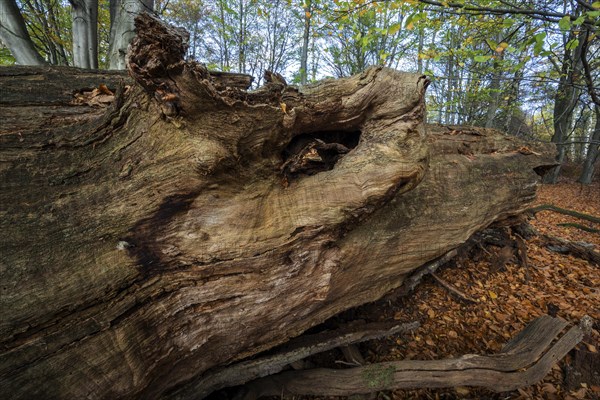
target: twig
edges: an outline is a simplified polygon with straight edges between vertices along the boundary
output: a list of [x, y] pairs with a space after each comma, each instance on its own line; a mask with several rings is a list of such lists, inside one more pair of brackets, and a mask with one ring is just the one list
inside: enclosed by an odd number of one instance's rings
[[440, 267], [453, 259], [458, 254], [457, 249], [453, 249], [442, 256], [420, 267], [416, 270], [405, 280], [400, 288], [388, 295], [385, 299], [389, 300], [393, 300], [400, 297], [408, 295], [419, 284], [423, 277], [436, 271]]
[[514, 233], [516, 245], [517, 245], [517, 258], [520, 265], [525, 268], [525, 275], [526, 283], [529, 283], [530, 279], [529, 266], [527, 252], [527, 246], [525, 240], [518, 233]]
[[452, 294], [458, 297], [459, 299], [469, 303], [473, 303], [473, 304], [477, 303], [476, 301], [470, 298], [465, 294], [449, 283], [445, 281], [436, 274], [437, 273], [431, 272], [431, 276], [446, 289]]
[[366, 364], [366, 362], [357, 346], [353, 344], [350, 344], [339, 347], [346, 360], [346, 362], [355, 364], [353, 366], [358, 366]]

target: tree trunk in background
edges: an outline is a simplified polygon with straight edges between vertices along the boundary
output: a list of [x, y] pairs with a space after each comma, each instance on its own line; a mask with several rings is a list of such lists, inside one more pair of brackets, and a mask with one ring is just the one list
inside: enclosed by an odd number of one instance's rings
[[[67, 52], [63, 44], [64, 42], [60, 34], [61, 30], [61, 25], [56, 11], [54, 7], [48, 7], [48, 14], [47, 18], [50, 31], [55, 33], [55, 37], [61, 38], [59, 43], [55, 43], [51, 41], [53, 50], [56, 54], [54, 57], [55, 61], [53, 64], [58, 65], [62, 65], [66, 66], [69, 65], [68, 60]], [[96, 35], [97, 38], [97, 32]]]
[[73, 52], [73, 65], [77, 67], [89, 69], [98, 69], [98, 0], [70, 0], [72, 8], [72, 17], [73, 23], [72, 30]]
[[490, 85], [491, 97], [488, 107], [487, 112], [485, 127], [490, 128], [494, 127], [495, 121], [496, 113], [500, 104], [501, 88], [500, 81], [502, 73], [499, 64], [498, 60], [494, 60], [494, 72], [492, 73], [492, 77]]
[[424, 72], [423, 69], [423, 64], [422, 55], [424, 47], [424, 33], [425, 29], [423, 27], [419, 27], [417, 55], [417, 73], [421, 74]]
[[223, 71], [228, 71], [231, 69], [230, 64], [229, 47], [227, 33], [227, 26], [225, 18], [225, 0], [219, 0], [218, 5], [220, 18], [219, 23], [219, 39], [220, 69]]
[[[553, 125], [554, 129], [554, 133], [551, 141], [557, 145], [558, 152], [557, 159], [557, 166], [544, 176], [544, 183], [556, 183], [560, 172], [560, 167], [564, 160], [566, 151], [566, 146], [565, 142], [570, 132], [573, 112], [577, 103], [581, 90], [576, 86], [578, 77], [580, 77], [581, 61], [582, 48], [584, 44], [584, 34], [583, 32], [578, 35], [579, 43], [574, 51], [566, 49], [566, 44], [561, 74], [555, 98]], [[569, 38], [575, 38], [574, 34], [571, 34]]]
[[25, 23], [15, 0], [2, 0], [0, 3], [0, 39], [10, 50], [17, 63], [21, 65], [44, 65], [46, 63], [42, 57], [36, 50], [26, 28]]
[[511, 130], [514, 113], [518, 106], [519, 105], [515, 104], [520, 97], [520, 92], [521, 82], [523, 78], [523, 69], [518, 69], [514, 74], [510, 87], [507, 100], [510, 104], [507, 111], [505, 120], [504, 125], [504, 131], [513, 134], [517, 136], [523, 136], [520, 131], [520, 129], [515, 132], [512, 128]]
[[307, 83], [308, 67], [308, 51], [310, 35], [310, 31], [312, 14], [312, 0], [305, 0], [305, 5], [303, 9], [304, 13], [304, 24], [302, 42], [301, 52], [300, 67], [300, 82], [303, 86]]
[[134, 19], [138, 15], [145, 12], [152, 13], [154, 6], [154, 0], [110, 0], [111, 27], [110, 34], [109, 59], [109, 69], [121, 70], [126, 68], [126, 55], [128, 46], [135, 35]]
[[246, 63], [245, 50], [247, 45], [246, 42], [246, 31], [247, 27], [245, 23], [247, 17], [246, 14], [247, 12], [244, 7], [245, 6], [244, 1], [246, 0], [239, 0], [239, 10], [238, 19], [239, 17], [238, 36], [237, 38], [238, 42], [238, 72], [245, 73], [246, 69]]
[[[139, 34], [130, 47], [128, 89], [116, 89], [120, 73], [57, 69], [0, 68], [1, 91], [10, 95], [0, 98], [0, 185], [0, 282], [0, 391], [15, 398], [55, 398], [132, 399], [177, 398], [211, 370], [251, 356], [282, 343], [343, 310], [380, 298], [399, 286], [413, 270], [459, 246], [476, 231], [523, 212], [534, 200], [540, 171], [554, 164], [554, 145], [524, 142], [493, 130], [423, 125], [425, 77], [378, 67], [349, 78], [307, 86], [301, 91], [276, 81], [249, 93], [250, 77], [210, 72], [199, 64], [182, 62], [187, 50], [181, 33], [144, 14], [136, 22]], [[77, 95], [81, 105], [74, 105], [72, 92], [104, 84], [118, 92], [109, 110], [84, 105], [98, 103], [88, 94]], [[32, 100], [31, 87], [41, 94]]]
[[[496, 125], [495, 119], [497, 111], [500, 105], [501, 93], [502, 63], [504, 56], [504, 52], [499, 53], [496, 53], [496, 56], [493, 60], [493, 68], [491, 80], [489, 87], [490, 93], [490, 101], [487, 109], [485, 127], [490, 129]], [[494, 39], [498, 44], [502, 41], [502, 32], [497, 32]]]
[[596, 164], [599, 160], [600, 148], [600, 107], [595, 104], [595, 115], [596, 121], [587, 150], [587, 154], [584, 163], [582, 172], [579, 179], [579, 182], [585, 184], [591, 184], [593, 179]]

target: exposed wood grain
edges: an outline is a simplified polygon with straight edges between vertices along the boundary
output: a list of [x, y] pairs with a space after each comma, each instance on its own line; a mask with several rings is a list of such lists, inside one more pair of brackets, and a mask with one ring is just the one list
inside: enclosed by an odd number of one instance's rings
[[419, 324], [415, 322], [402, 324], [380, 323], [361, 324], [354, 326], [348, 326], [312, 335], [304, 335], [290, 341], [280, 348], [274, 351], [269, 355], [231, 365], [216, 371], [212, 371], [196, 380], [193, 384], [188, 384], [181, 389], [168, 393], [165, 397], [175, 399], [202, 398], [215, 391], [225, 387], [243, 384], [252, 380], [271, 375], [282, 371], [286, 366], [315, 354], [333, 349], [341, 346], [353, 344], [388, 336], [410, 332], [418, 328]]
[[498, 392], [511, 390], [530, 385], [540, 380], [550, 371], [551, 367], [581, 341], [584, 335], [584, 330], [578, 326], [572, 327], [550, 347], [548, 347], [566, 325], [565, 321], [547, 316], [543, 316], [526, 327], [501, 354], [490, 356], [476, 356], [470, 355], [455, 359], [426, 361], [412, 360], [380, 363], [367, 366], [345, 369], [318, 369], [286, 372], [254, 382], [247, 387], [246, 399], [272, 395], [319, 395], [346, 396], [384, 390], [407, 388], [471, 386], [485, 387]]
[[[525, 142], [489, 129], [450, 134], [446, 128], [423, 125], [426, 77], [375, 67], [350, 78], [325, 81], [299, 89], [273, 82], [255, 91], [242, 91], [243, 84], [224, 83], [200, 64], [183, 62], [178, 36], [147, 15], [132, 48], [130, 72], [136, 81], [115, 95], [115, 102], [106, 109], [68, 103], [73, 90], [107, 85], [107, 73], [74, 71], [70, 80], [68, 70], [9, 70], [0, 74], [1, 91], [11, 96], [0, 105], [0, 116], [12, 118], [0, 138], [0, 391], [16, 398], [157, 398], [176, 388], [194, 387], [199, 377], [283, 343], [341, 311], [378, 299], [400, 286], [413, 270], [452, 251], [477, 231], [522, 212], [534, 201], [540, 169], [554, 164], [554, 146], [537, 143], [528, 145], [534, 153], [527, 155], [518, 152]], [[356, 146], [338, 158], [331, 169], [283, 182], [284, 149], [299, 135], [313, 135], [324, 141], [357, 136], [361, 135]], [[38, 99], [23, 100], [24, 93], [44, 90]]]

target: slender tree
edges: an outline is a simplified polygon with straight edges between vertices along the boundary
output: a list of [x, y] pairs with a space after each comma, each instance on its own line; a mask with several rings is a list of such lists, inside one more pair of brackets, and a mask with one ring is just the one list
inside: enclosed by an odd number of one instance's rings
[[582, 172], [579, 178], [579, 182], [585, 184], [591, 184], [594, 174], [595, 168], [600, 158], [600, 106], [595, 105], [594, 109], [595, 113], [595, 120], [596, 118], [594, 129], [591, 136], [583, 166]]
[[25, 23], [15, 0], [0, 0], [0, 40], [10, 49], [13, 56], [18, 64], [27, 65], [42, 65], [46, 62], [37, 51], [26, 28]]
[[309, 43], [311, 31], [311, 27], [313, 10], [313, 0], [304, 0], [303, 5], [303, 9], [304, 13], [303, 18], [303, 27], [302, 42], [300, 62], [300, 84], [307, 84], [308, 64], [308, 59]]

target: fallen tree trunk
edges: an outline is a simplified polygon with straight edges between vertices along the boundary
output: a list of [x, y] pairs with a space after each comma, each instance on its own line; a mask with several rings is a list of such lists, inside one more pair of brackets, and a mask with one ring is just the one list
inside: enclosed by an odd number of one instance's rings
[[[250, 78], [210, 73], [202, 65], [182, 62], [185, 50], [181, 34], [144, 15], [137, 20], [138, 34], [129, 51], [131, 81], [109, 83], [105, 74], [72, 70], [66, 77], [50, 70], [13, 67], [0, 73], [0, 85], [13, 88], [9, 102], [0, 102], [0, 229], [0, 311], [0, 391], [14, 398], [156, 398], [184, 392], [221, 367], [281, 344], [340, 311], [380, 298], [401, 284], [414, 269], [451, 251], [487, 225], [523, 212], [534, 199], [540, 171], [555, 164], [553, 146], [524, 143], [493, 130], [423, 125], [425, 77], [376, 67], [352, 78], [325, 81], [300, 91], [279, 81], [252, 92], [244, 90]], [[22, 94], [37, 84], [59, 89], [30, 102]], [[82, 77], [93, 83], [78, 87]]]

